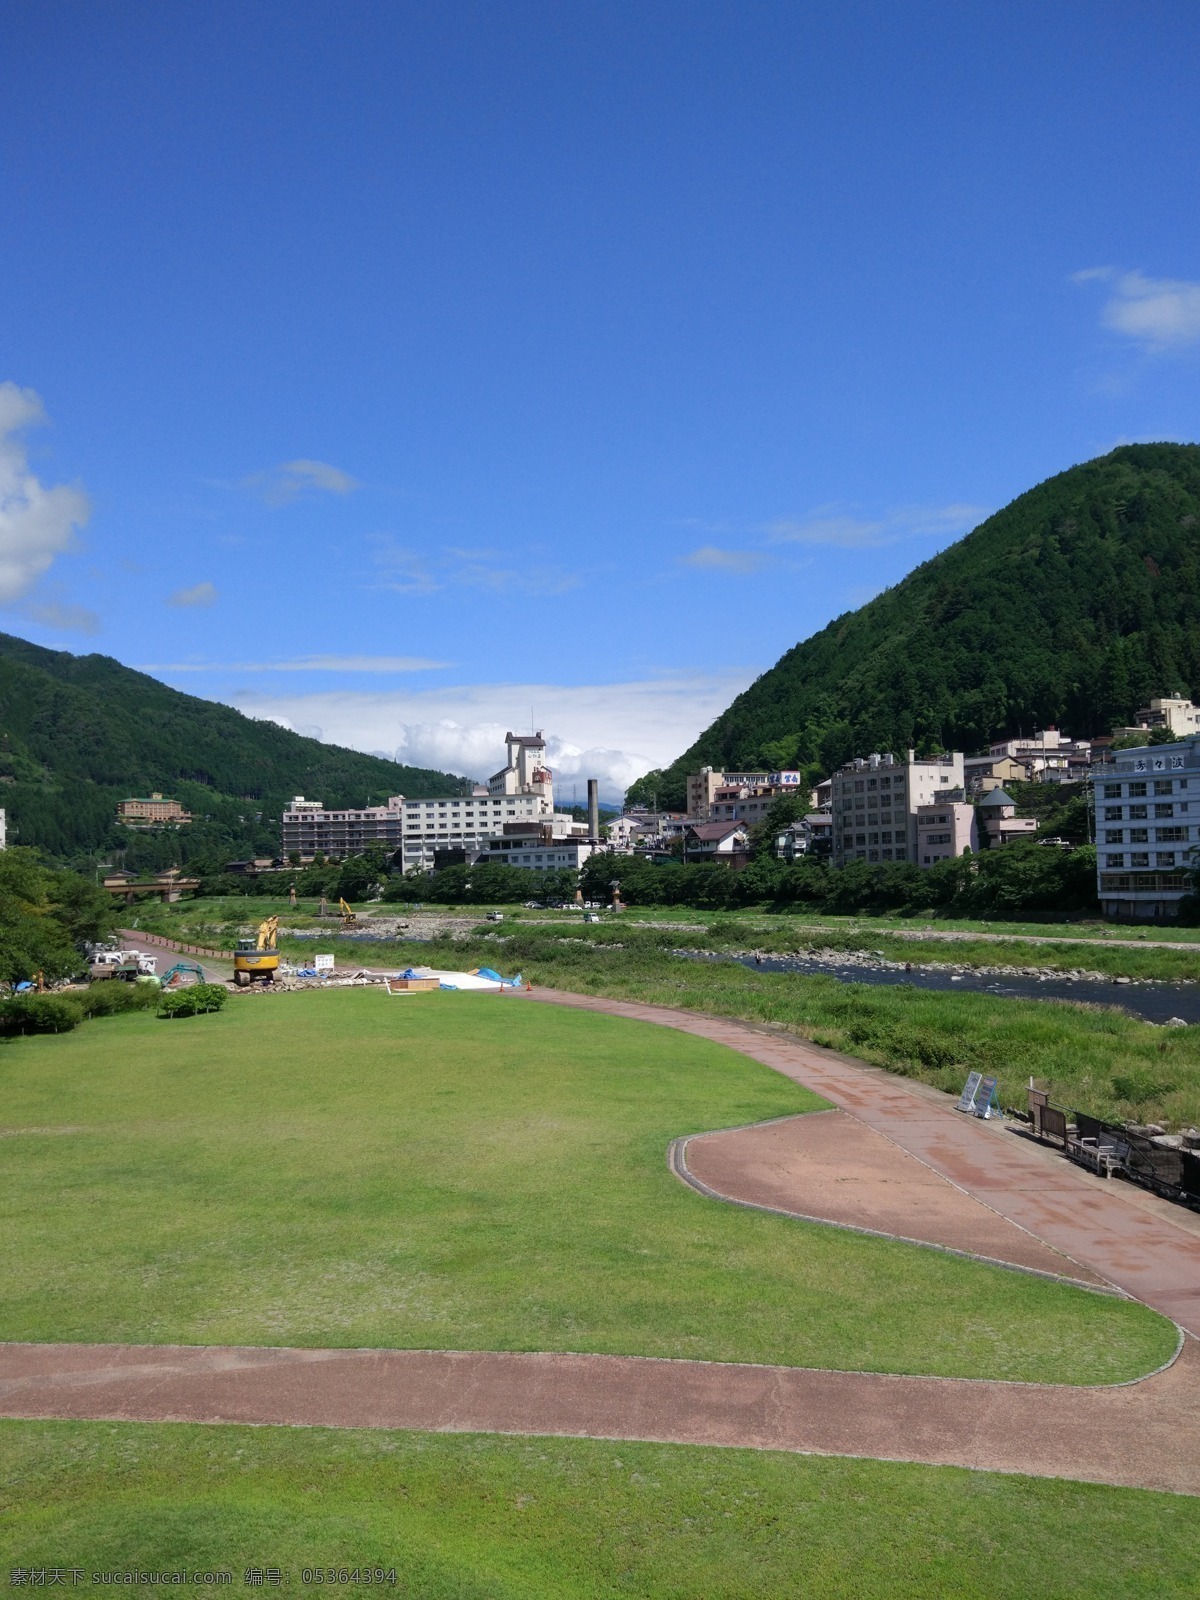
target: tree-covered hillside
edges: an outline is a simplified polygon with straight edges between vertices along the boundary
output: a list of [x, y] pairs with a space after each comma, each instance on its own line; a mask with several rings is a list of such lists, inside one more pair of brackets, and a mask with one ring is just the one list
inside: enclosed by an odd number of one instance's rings
[[854, 755], [909, 748], [977, 750], [992, 738], [1054, 723], [1080, 736], [1110, 731], [1154, 695], [1181, 692], [1200, 698], [1200, 445], [1129, 445], [1060, 474], [1026, 493], [894, 587], [797, 646], [742, 694], [671, 768], [638, 781], [631, 798], [681, 806], [685, 774], [700, 767], [807, 766], [828, 772]]
[[[41, 847], [52, 858], [67, 861], [123, 852], [127, 864], [140, 869], [279, 850], [279, 817], [285, 801], [298, 792], [321, 799], [331, 806], [358, 805], [397, 793], [416, 796], [465, 791], [465, 780], [333, 746], [175, 690], [106, 656], [53, 652], [0, 633], [0, 798], [16, 843]], [[141, 834], [115, 825], [116, 801], [154, 790], [176, 797], [196, 816], [196, 823], [180, 829]]]

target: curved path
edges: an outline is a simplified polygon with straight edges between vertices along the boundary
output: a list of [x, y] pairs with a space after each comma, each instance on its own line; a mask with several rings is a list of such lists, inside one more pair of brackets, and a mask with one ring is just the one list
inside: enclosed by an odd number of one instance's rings
[[686, 1010], [536, 989], [528, 998], [664, 1025], [716, 1041], [761, 1062], [828, 1099], [1003, 1218], [1127, 1294], [1162, 1312], [1195, 1338], [1200, 1338], [1200, 1235], [1194, 1214], [1165, 1203], [1146, 1204], [1141, 1192], [1119, 1181], [1093, 1179], [1057, 1154], [1015, 1136], [1000, 1123], [957, 1114], [948, 1095], [765, 1026]]
[[[1178, 1358], [1159, 1373], [1131, 1385], [1085, 1388], [592, 1355], [211, 1347], [11, 1344], [0, 1346], [0, 1413], [10, 1417], [223, 1422], [555, 1434], [786, 1450], [940, 1464], [1068, 1478], [1200, 1494], [1200, 1342], [1185, 1337]], [[1080, 1269], [1157, 1308], [1193, 1333], [1200, 1322], [1200, 1231], [1140, 1201], [991, 1125], [954, 1114], [947, 1097], [764, 1027], [665, 1008], [541, 990], [523, 998], [655, 1022], [718, 1040], [821, 1093], [979, 1204], [971, 1226], [1028, 1236], [1032, 1255], [1038, 1242]]]

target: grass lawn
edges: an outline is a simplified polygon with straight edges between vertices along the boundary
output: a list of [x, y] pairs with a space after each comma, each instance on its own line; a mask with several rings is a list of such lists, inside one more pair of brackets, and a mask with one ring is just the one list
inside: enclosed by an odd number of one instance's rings
[[67, 1035], [16, 1039], [0, 1047], [0, 1080], [6, 1128], [31, 1131], [3, 1140], [0, 1335], [3, 1339], [572, 1350], [1068, 1382], [1115, 1381], [1150, 1370], [1172, 1352], [1174, 1327], [1142, 1307], [936, 1253], [722, 1205], [696, 1194], [668, 1174], [664, 1152], [672, 1136], [812, 1109], [822, 1102], [777, 1074], [720, 1046], [645, 1024], [529, 1005], [516, 998], [439, 994], [391, 1000], [375, 989], [238, 998], [221, 1014], [165, 1023], [145, 1014], [96, 1020]]
[[397, 1583], [378, 1592], [426, 1600], [577, 1600], [621, 1595], [641, 1600], [774, 1600], [797, 1595], [829, 1600], [1052, 1600], [1088, 1595], [1173, 1600], [1194, 1596], [1200, 1501], [1180, 1496], [942, 1468], [740, 1451], [543, 1438], [140, 1424], [0, 1423], [4, 1565], [94, 1570], [225, 1570], [242, 1593], [247, 1566], [284, 1568], [291, 1593], [318, 1592], [302, 1582], [305, 1567], [394, 1567]]

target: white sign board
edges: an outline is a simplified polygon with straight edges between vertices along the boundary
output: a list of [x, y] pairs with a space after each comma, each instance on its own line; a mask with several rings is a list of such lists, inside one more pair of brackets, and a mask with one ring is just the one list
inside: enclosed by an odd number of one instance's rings
[[335, 958], [333, 954], [316, 954], [313, 958], [312, 967], [318, 972], [333, 972], [335, 965]]

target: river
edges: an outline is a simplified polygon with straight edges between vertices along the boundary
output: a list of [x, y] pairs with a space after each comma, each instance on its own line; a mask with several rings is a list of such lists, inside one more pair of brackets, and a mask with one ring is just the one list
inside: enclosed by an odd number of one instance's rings
[[800, 956], [787, 957], [676, 951], [677, 955], [696, 960], [735, 961], [762, 973], [788, 973], [807, 976], [828, 975], [843, 982], [890, 986], [903, 985], [938, 991], [972, 991], [1000, 998], [1082, 1002], [1119, 1007], [1143, 1019], [1160, 1024], [1179, 1018], [1190, 1024], [1200, 1023], [1200, 985], [1132, 981], [1121, 985], [1112, 980], [1070, 979], [1061, 974], [1043, 978], [1017, 974], [1004, 978], [967, 972], [960, 974], [914, 966], [910, 969], [823, 960]]

